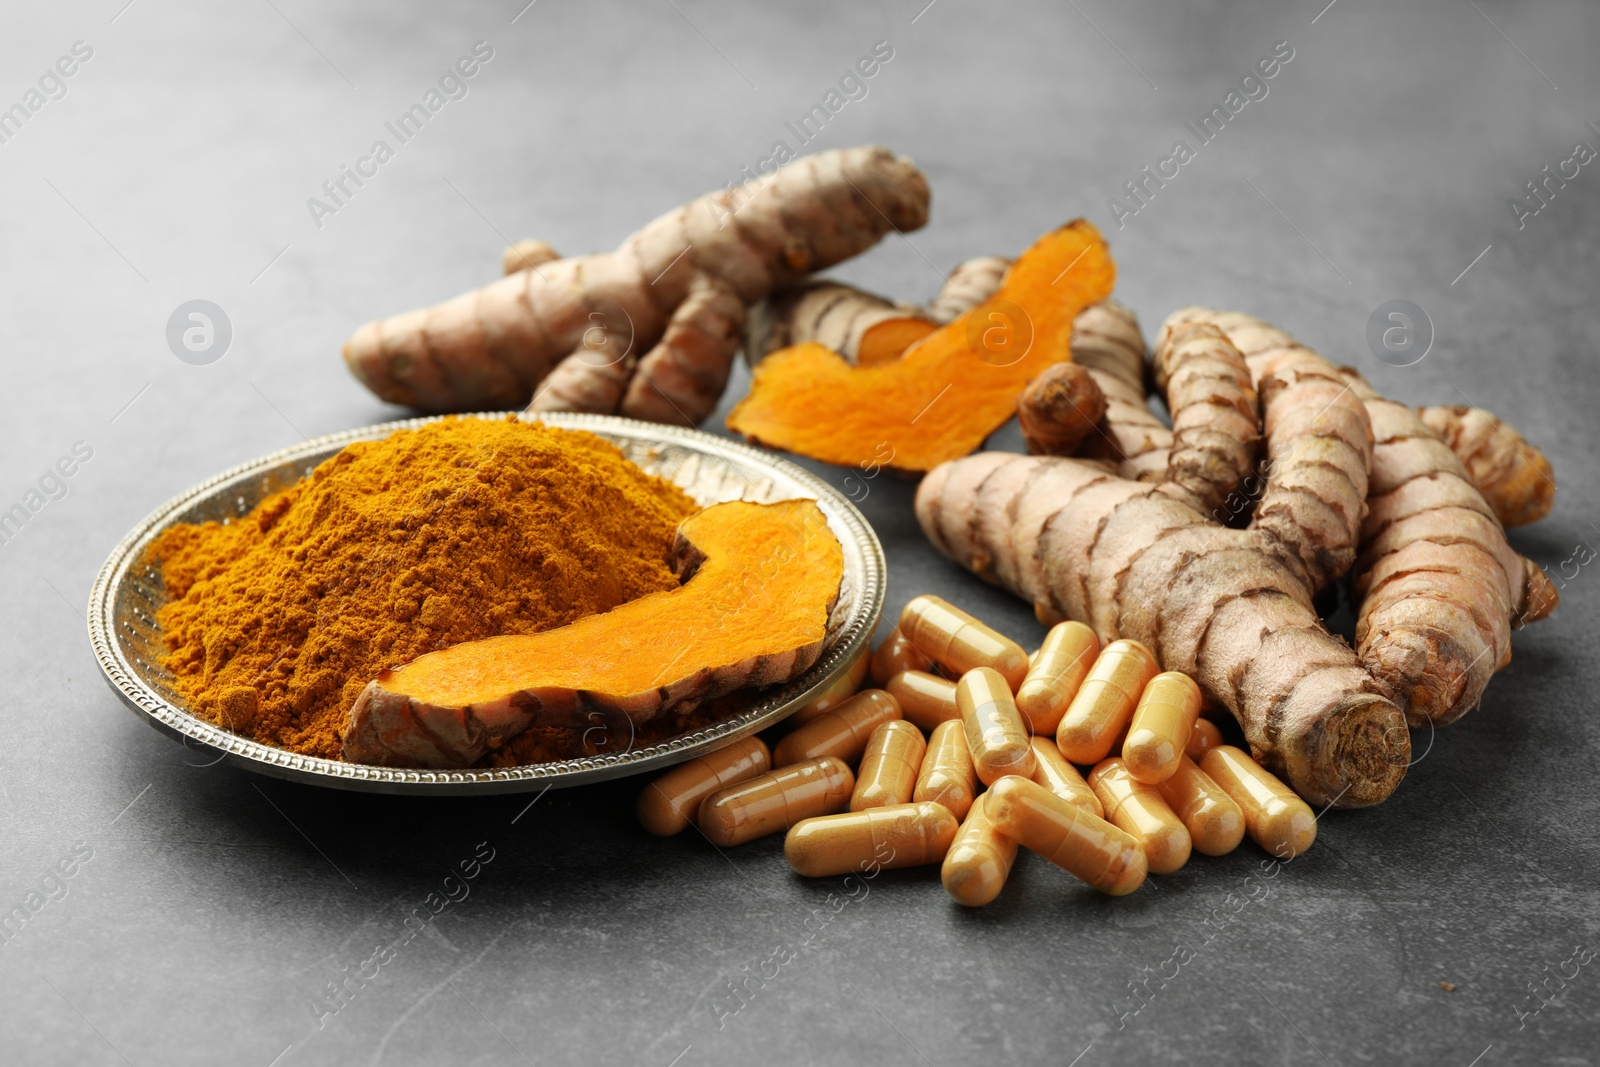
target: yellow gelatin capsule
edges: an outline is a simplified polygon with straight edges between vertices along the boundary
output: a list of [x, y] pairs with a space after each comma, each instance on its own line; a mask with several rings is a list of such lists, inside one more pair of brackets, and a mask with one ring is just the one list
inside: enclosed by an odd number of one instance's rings
[[968, 748], [977, 777], [987, 786], [1009, 773], [1031, 778], [1036, 766], [1029, 734], [1015, 705], [1010, 686], [997, 670], [985, 667], [967, 671], [956, 684], [956, 701], [960, 711]]
[[647, 831], [658, 836], [672, 836], [686, 829], [697, 813], [704, 798], [726, 786], [747, 780], [768, 771], [771, 765], [769, 748], [759, 737], [748, 737], [675, 767], [646, 785], [637, 798], [636, 811], [639, 822]]
[[1183, 822], [1191, 837], [1195, 850], [1210, 856], [1224, 855], [1238, 846], [1245, 834], [1245, 820], [1241, 808], [1187, 756], [1181, 756], [1177, 770], [1156, 787], [1167, 804]]
[[1035, 736], [1031, 742], [1036, 760], [1035, 772], [1032, 777], [1034, 781], [1062, 798], [1087, 810], [1099, 817], [1104, 817], [1103, 808], [1098, 798], [1079, 772], [1060, 753], [1052, 739]]
[[1310, 807], [1280, 780], [1260, 766], [1249, 754], [1234, 746], [1223, 744], [1208, 751], [1199, 765], [1208, 777], [1234, 800], [1243, 811], [1247, 831], [1255, 842], [1277, 858], [1288, 860], [1306, 851], [1315, 839], [1317, 827], [1316, 818]]
[[1016, 842], [998, 832], [983, 811], [987, 793], [975, 800], [944, 858], [941, 873], [942, 882], [948, 894], [960, 904], [975, 907], [991, 903], [1002, 890], [1014, 863], [1018, 847]]
[[837, 758], [826, 756], [774, 770], [748, 781], [723, 788], [707, 797], [702, 803], [696, 822], [706, 838], [719, 847], [730, 847], [787, 829], [803, 819], [838, 812], [846, 806], [854, 785], [854, 777], [848, 766]]
[[869, 739], [858, 770], [856, 784], [849, 806], [852, 813], [870, 808], [904, 804], [910, 802], [926, 749], [926, 742], [920, 730], [909, 722], [894, 720], [878, 725]]
[[1093, 630], [1081, 623], [1068, 621], [1052, 627], [1040, 648], [1030, 659], [1031, 666], [1016, 694], [1016, 704], [1032, 734], [1053, 737], [1062, 717], [1087, 676], [1099, 652], [1099, 640]]
[[1146, 685], [1139, 699], [1122, 751], [1123, 761], [1135, 779], [1146, 784], [1156, 784], [1168, 778], [1176, 769], [1197, 718], [1201, 701], [1201, 689], [1189, 676], [1176, 671], [1160, 673]]
[[932, 660], [920, 652], [897, 628], [890, 633], [873, 654], [871, 660], [871, 676], [877, 685], [885, 687], [891, 678], [904, 671], [911, 670], [931, 672], [934, 666]]
[[795, 872], [810, 877], [822, 877], [862, 871], [939, 863], [944, 858], [959, 828], [956, 818], [941, 804], [927, 802], [902, 804], [842, 814], [808, 818], [792, 827], [785, 838], [784, 855]]
[[833, 756], [853, 764], [859, 760], [873, 731], [882, 723], [901, 718], [901, 711], [895, 699], [884, 691], [872, 689], [857, 693], [838, 706], [793, 731], [780, 740], [772, 752], [774, 765], [781, 767], [824, 755]]
[[1175, 872], [1187, 862], [1191, 854], [1192, 842], [1187, 828], [1154, 787], [1143, 784], [1132, 777], [1121, 759], [1113, 757], [1103, 761], [1089, 774], [1088, 781], [1105, 808], [1107, 819], [1136, 839], [1144, 850], [1150, 873], [1163, 874]]
[[984, 796], [984, 812], [997, 831], [1062, 868], [1102, 892], [1119, 897], [1131, 892], [1144, 882], [1147, 872], [1147, 856], [1136, 840], [1118, 827], [1067, 801], [1034, 782], [1014, 775], [999, 780]]
[[916, 648], [956, 677], [979, 667], [991, 667], [999, 672], [1013, 691], [1021, 684], [1028, 670], [1028, 657], [1020, 645], [940, 598], [924, 594], [912, 600], [904, 608], [899, 621], [899, 629]]
[[964, 727], [958, 719], [939, 723], [931, 734], [913, 795], [914, 802], [929, 801], [942, 804], [959, 820], [966, 817], [977, 793], [977, 781], [966, 741]]
[[1209, 750], [1223, 743], [1223, 737], [1220, 729], [1215, 723], [1207, 719], [1201, 718], [1194, 723], [1184, 749], [1185, 756], [1198, 764]]
[[1157, 672], [1156, 658], [1143, 644], [1129, 640], [1119, 640], [1108, 644], [1100, 654], [1060, 721], [1056, 734], [1058, 748], [1070, 762], [1082, 765], [1096, 765], [1109, 754], [1117, 737], [1128, 725], [1140, 695]]
[[828, 684], [821, 693], [787, 719], [792, 729], [810, 722], [838, 706], [858, 692], [866, 677], [872, 657], [868, 650], [864, 650], [845, 672]]
[[930, 733], [941, 722], [961, 718], [955, 695], [955, 683], [931, 673], [917, 670], [908, 670], [892, 676], [885, 688], [900, 704], [903, 717], [925, 731]]

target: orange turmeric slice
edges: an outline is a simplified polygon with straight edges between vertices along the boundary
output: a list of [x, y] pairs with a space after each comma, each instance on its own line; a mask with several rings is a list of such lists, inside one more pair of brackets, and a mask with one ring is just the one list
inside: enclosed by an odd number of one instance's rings
[[625, 718], [641, 724], [667, 709], [720, 696], [739, 688], [782, 683], [809, 668], [820, 654], [843, 573], [843, 551], [814, 500], [791, 500], [770, 505], [738, 501], [714, 505], [683, 520], [678, 531], [674, 565], [684, 583], [677, 589], [649, 595], [563, 627], [529, 635], [502, 636], [455, 645], [383, 673], [362, 692], [350, 712], [342, 741], [346, 761], [400, 766], [465, 767], [532, 725], [582, 728]]
[[749, 393], [730, 413], [727, 426], [751, 440], [838, 465], [885, 466], [919, 473], [974, 451], [1015, 412], [1018, 393], [1046, 367], [1069, 360], [1073, 320], [1083, 309], [1110, 296], [1116, 272], [1104, 240], [1093, 225], [1080, 219], [1042, 237], [1016, 261], [996, 295], [913, 344], [900, 358], [856, 367], [819, 343], [802, 344], [771, 354], [756, 367]]

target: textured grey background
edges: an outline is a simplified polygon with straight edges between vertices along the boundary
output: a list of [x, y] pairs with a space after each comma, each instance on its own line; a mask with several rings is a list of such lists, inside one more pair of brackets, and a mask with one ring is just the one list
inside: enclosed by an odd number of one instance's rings
[[[1574, 947], [1600, 949], [1600, 844], [1595, 829], [1596, 568], [1575, 562], [1600, 534], [1593, 455], [1596, 241], [1600, 173], [1590, 164], [1520, 231], [1507, 201], [1581, 140], [1600, 148], [1593, 13], [1581, 6], [1490, 2], [1284, 4], [938, 3], [741, 5], [682, 0], [584, 6], [568, 0], [432, 5], [97, 0], [94, 4], [5, 5], [0, 104], [15, 100], [79, 38], [95, 55], [0, 151], [0, 350], [4, 350], [0, 507], [10, 507], [80, 439], [94, 456], [0, 553], [0, 909], [24, 902], [75, 844], [92, 856], [0, 955], [0, 1063], [624, 1063], [875, 1062], [1576, 1064], [1600, 1056], [1600, 960], [1575, 970]], [[340, 795], [212, 767], [125, 712], [101, 682], [84, 635], [83, 604], [103, 554], [153, 506], [217, 470], [312, 435], [394, 417], [345, 375], [337, 347], [360, 321], [440, 299], [493, 278], [503, 237], [540, 236], [568, 253], [611, 247], [634, 226], [754, 164], [879, 39], [895, 56], [811, 147], [883, 142], [918, 159], [935, 188], [933, 223], [839, 272], [906, 297], [927, 297], [959, 257], [1018, 248], [1062, 219], [1084, 213], [1107, 230], [1124, 275], [1117, 292], [1151, 325], [1183, 302], [1236, 305], [1268, 317], [1407, 400], [1491, 405], [1549, 450], [1563, 481], [1554, 516], [1512, 540], [1567, 580], [1561, 612], [1525, 635], [1482, 708], [1436, 741], [1389, 804], [1326, 817], [1315, 849], [1262, 883], [1255, 848], [1192, 865], [1125, 900], [1102, 899], [1041, 862], [1023, 862], [997, 905], [963, 913], [926, 872], [888, 873], [861, 891], [792, 877], [773, 839], [722, 856], [694, 836], [656, 842], [634, 828], [627, 785], [523, 799], [420, 801]], [[863, 503], [890, 553], [890, 610], [925, 590], [968, 604], [1026, 643], [1040, 634], [1025, 608], [935, 558], [913, 526], [909, 486], [883, 477]], [[495, 49], [481, 75], [335, 216], [314, 227], [304, 202], [479, 38]], [[1281, 40], [1296, 53], [1271, 87], [1121, 230], [1105, 202]], [[336, 1014], [319, 1020], [311, 1005], [327, 983], [401, 937], [401, 919], [482, 842], [495, 851], [464, 901], [451, 905]], [[1428, 358], [1403, 370], [1379, 363], [1363, 340], [1371, 310], [1395, 297], [1420, 303], [1438, 331]], [[168, 313], [193, 297], [217, 301], [233, 320], [232, 350], [210, 367], [179, 363], [163, 341]], [[1149, 1002], [1135, 1015], [1128, 983], [1149, 978]]]

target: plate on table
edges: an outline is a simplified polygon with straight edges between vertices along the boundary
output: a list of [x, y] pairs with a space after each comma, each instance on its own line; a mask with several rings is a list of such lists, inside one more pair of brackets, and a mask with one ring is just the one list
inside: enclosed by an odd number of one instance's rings
[[727, 718], [676, 737], [645, 743], [624, 752], [494, 769], [435, 770], [380, 767], [305, 756], [236, 735], [190, 713], [159, 660], [166, 651], [155, 615], [167, 598], [158, 571], [140, 562], [149, 543], [172, 525], [240, 518], [267, 496], [287, 488], [349, 443], [376, 439], [435, 420], [423, 418], [386, 423], [312, 439], [222, 472], [163, 505], [124, 537], [102, 567], [91, 594], [87, 629], [101, 670], [123, 703], [158, 729], [191, 748], [257, 772], [316, 785], [375, 792], [419, 794], [463, 794], [517, 792], [576, 785], [661, 770], [761, 730], [797, 710], [848, 669], [869, 644], [884, 605], [886, 566], [881, 546], [866, 520], [840, 492], [795, 464], [751, 446], [696, 430], [602, 415], [551, 413], [540, 416], [548, 425], [592, 432], [610, 441], [638, 466], [677, 484], [701, 506], [737, 499], [767, 502], [804, 497], [816, 500], [843, 549], [844, 571], [839, 598], [829, 620], [823, 651], [812, 668], [788, 683], [739, 695]]

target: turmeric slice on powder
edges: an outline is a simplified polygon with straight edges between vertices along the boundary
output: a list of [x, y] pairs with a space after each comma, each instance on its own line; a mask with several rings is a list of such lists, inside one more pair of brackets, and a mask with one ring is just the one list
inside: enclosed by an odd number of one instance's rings
[[780, 683], [808, 669], [819, 657], [843, 572], [842, 549], [814, 501], [793, 500], [770, 505], [738, 501], [715, 505], [688, 518], [679, 529], [674, 561], [684, 584], [544, 633], [493, 638], [454, 646], [378, 676], [355, 701], [344, 734], [344, 757], [353, 762], [435, 767], [467, 767], [531, 726], [568, 726], [592, 715], [646, 722], [671, 708], [725, 694], [737, 688]]
[[145, 559], [160, 567], [169, 601], [159, 612], [173, 687], [191, 712], [237, 734], [306, 755], [338, 759], [345, 715], [364, 686], [381, 671], [447, 646], [489, 637], [538, 633], [679, 585], [672, 565], [675, 530], [696, 506], [679, 488], [631, 464], [616, 447], [594, 435], [512, 420], [445, 419], [375, 441], [354, 443], [317, 467], [310, 477], [262, 501], [251, 513], [226, 523], [174, 526], [153, 543]]
[[1092, 225], [1080, 219], [1042, 237], [1012, 265], [997, 293], [911, 346], [899, 358], [857, 367], [819, 343], [802, 344], [771, 354], [756, 366], [749, 394], [729, 413], [728, 427], [760, 443], [840, 465], [877, 464], [909, 471], [928, 471], [940, 463], [969, 454], [1015, 413], [1018, 393], [1045, 368], [1069, 359], [1074, 320], [1082, 310], [1109, 297], [1116, 272], [1104, 240]]

